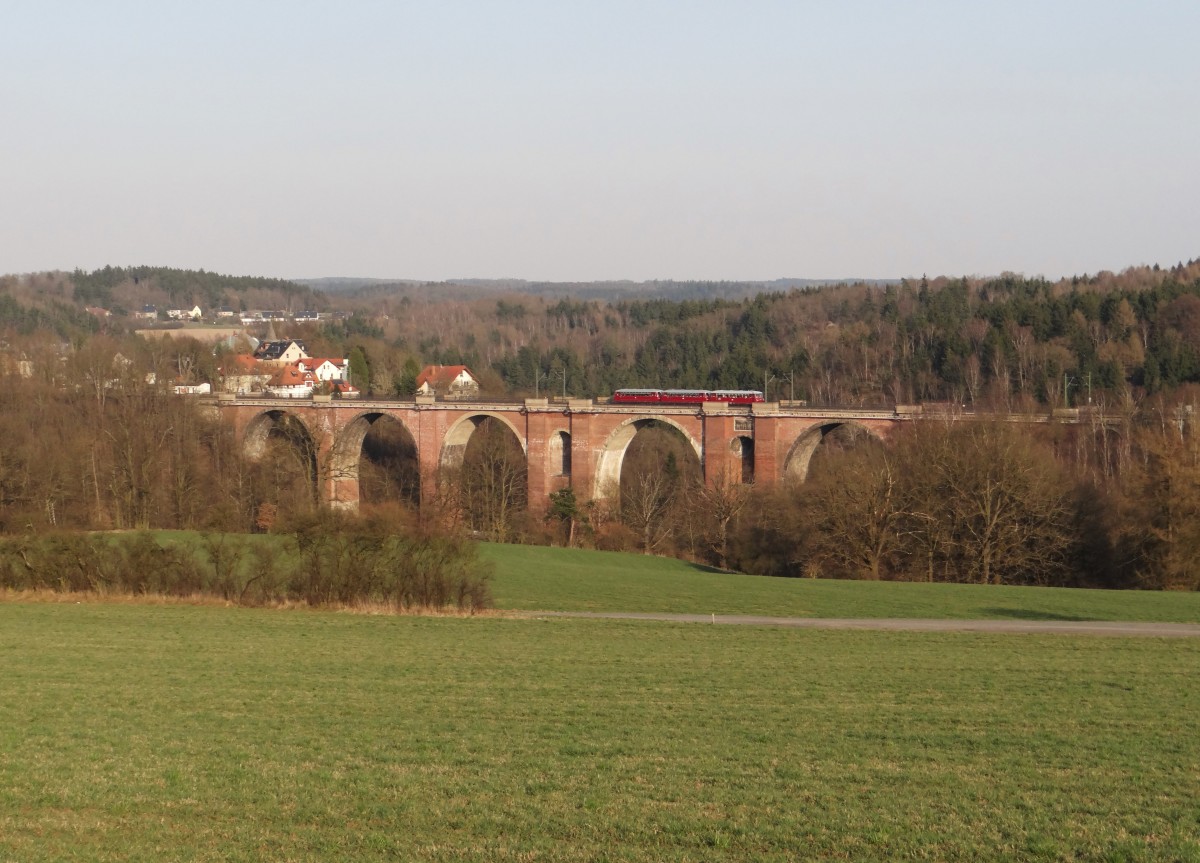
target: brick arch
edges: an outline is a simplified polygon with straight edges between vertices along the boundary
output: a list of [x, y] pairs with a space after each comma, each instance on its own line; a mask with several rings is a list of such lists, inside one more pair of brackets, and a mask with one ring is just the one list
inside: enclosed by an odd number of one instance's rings
[[837, 421], [817, 425], [804, 432], [793, 442], [784, 461], [783, 478], [795, 482], [804, 482], [807, 478], [812, 457], [826, 436], [839, 428], [848, 427], [861, 431], [879, 441], [884, 439], [878, 431], [862, 423], [851, 421]]
[[625, 420], [610, 432], [598, 455], [592, 498], [596, 500], [604, 499], [606, 490], [619, 484], [622, 464], [627, 448], [638, 431], [652, 422], [660, 422], [673, 428], [686, 440], [695, 452], [703, 475], [704, 465], [704, 454], [702, 445], [678, 422], [664, 416], [652, 416]]
[[289, 410], [282, 408], [269, 408], [258, 412], [246, 422], [241, 437], [241, 442], [243, 453], [252, 459], [257, 459], [263, 455], [268, 437], [273, 429], [290, 420], [294, 421], [299, 429], [304, 431], [309, 445], [316, 451], [317, 439], [312, 430], [299, 411]]
[[281, 408], [268, 408], [257, 413], [248, 420], [243, 430], [241, 443], [244, 454], [252, 460], [258, 460], [264, 455], [269, 437], [274, 430], [283, 430], [290, 439], [289, 446], [298, 451], [305, 474], [306, 485], [315, 500], [320, 500], [321, 486], [320, 454], [321, 440], [300, 412]]
[[454, 469], [461, 466], [468, 441], [475, 430], [485, 418], [491, 418], [500, 422], [512, 433], [519, 443], [523, 452], [528, 458], [528, 445], [526, 439], [509, 418], [499, 412], [479, 411], [462, 416], [447, 429], [443, 437], [438, 456], [438, 464], [440, 468]]
[[[372, 427], [378, 422], [389, 421], [396, 422], [416, 444], [416, 437], [412, 428], [393, 412], [381, 410], [364, 410], [348, 421], [336, 435], [329, 454], [330, 490], [330, 505], [336, 508], [355, 509], [360, 502], [359, 469], [364, 439]], [[420, 454], [418, 450], [417, 456], [419, 464]]]

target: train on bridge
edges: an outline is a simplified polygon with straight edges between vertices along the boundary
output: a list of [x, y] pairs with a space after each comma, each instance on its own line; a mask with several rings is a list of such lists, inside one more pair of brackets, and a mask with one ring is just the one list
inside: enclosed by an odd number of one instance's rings
[[712, 402], [731, 404], [745, 404], [760, 403], [764, 401], [763, 392], [754, 390], [645, 389], [633, 388], [624, 388], [615, 390], [611, 399], [611, 403], [642, 404], [695, 404]]

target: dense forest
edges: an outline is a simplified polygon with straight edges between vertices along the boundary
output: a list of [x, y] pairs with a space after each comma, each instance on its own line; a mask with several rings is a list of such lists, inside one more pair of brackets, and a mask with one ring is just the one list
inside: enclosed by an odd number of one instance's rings
[[1003, 408], [1123, 403], [1136, 393], [1155, 393], [1200, 379], [1200, 263], [1191, 262], [1169, 269], [1141, 268], [1053, 282], [1010, 275], [992, 279], [938, 278], [877, 286], [858, 284], [763, 293], [749, 299], [621, 300], [612, 303], [565, 298], [551, 300], [520, 295], [431, 301], [375, 296], [347, 319], [323, 328], [319, 335], [342, 350], [361, 349], [370, 368], [370, 389], [377, 394], [408, 394], [413, 366], [434, 363], [469, 365], [495, 396], [564, 389], [571, 396], [602, 396], [621, 386], [766, 388], [769, 400], [805, 399], [812, 403], [872, 406], [935, 400]]
[[[204, 272], [142, 267], [0, 278], [0, 331], [13, 334], [47, 330], [74, 341], [102, 328], [82, 307], [105, 302], [120, 309], [148, 302], [330, 310], [336, 298], [341, 315], [318, 326], [306, 325], [284, 335], [305, 338], [317, 354], [350, 356], [356, 349], [368, 374], [365, 388], [376, 396], [410, 396], [417, 371], [426, 363], [465, 364], [480, 378], [490, 396], [525, 395], [546, 391], [591, 398], [628, 386], [766, 389], [768, 399], [866, 406], [932, 401], [1002, 408], [1123, 404], [1133, 398], [1200, 381], [1200, 261], [1164, 268], [1154, 266], [1054, 281], [1006, 274], [996, 278], [941, 278], [798, 288], [741, 298], [719, 296], [721, 283], [687, 283], [700, 298], [595, 300], [499, 292], [494, 287], [423, 285], [416, 293], [389, 286], [327, 296], [311, 288], [280, 280], [221, 276]], [[102, 324], [110, 332], [121, 330], [118, 318]]]
[[[592, 300], [489, 291], [438, 300], [384, 290], [337, 297], [338, 316], [293, 332], [318, 354], [349, 356], [375, 395], [409, 396], [421, 364], [464, 362], [477, 373], [489, 394], [603, 396], [620, 386], [766, 388], [768, 398], [869, 406], [937, 401], [954, 411], [1081, 409], [1079, 425], [1048, 425], [1037, 431], [1001, 423], [929, 420], [882, 446], [845, 428], [822, 445], [804, 485], [773, 488], [701, 480], [695, 457], [666, 426], [638, 432], [627, 454], [617, 495], [600, 502], [557, 493], [544, 520], [527, 513], [519, 444], [484, 423], [449, 487], [419, 490], [411, 440], [369, 435], [360, 464], [365, 509], [407, 523], [513, 541], [565, 543], [675, 555], [743, 572], [779, 575], [1195, 589], [1200, 585], [1200, 434], [1195, 422], [1200, 380], [1200, 261], [1054, 281], [1007, 275], [992, 279], [946, 278], [788, 289], [742, 298]], [[194, 338], [148, 339], [82, 312], [80, 298], [108, 279], [111, 296], [134, 303], [165, 287], [162, 274], [113, 269], [110, 275], [48, 274], [0, 279], [0, 419], [7, 444], [0, 454], [0, 531], [162, 527], [273, 531], [312, 515], [319, 464], [311, 447], [279, 427], [263, 457], [251, 459], [193, 402], [167, 396], [163, 382], [185, 377], [218, 381], [221, 350]], [[330, 297], [253, 281], [242, 286], [277, 305], [284, 299], [330, 309]], [[219, 284], [223, 302], [240, 303], [236, 279], [180, 272], [181, 292]]]

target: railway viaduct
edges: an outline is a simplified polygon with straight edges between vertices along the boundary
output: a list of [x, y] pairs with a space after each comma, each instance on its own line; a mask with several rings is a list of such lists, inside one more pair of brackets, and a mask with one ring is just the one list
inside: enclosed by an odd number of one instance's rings
[[[529, 508], [535, 512], [545, 511], [549, 493], [571, 486], [580, 500], [606, 498], [618, 481], [625, 451], [638, 430], [655, 421], [673, 427], [695, 451], [706, 483], [722, 477], [735, 481], [774, 484], [789, 478], [804, 480], [813, 454], [827, 434], [847, 425], [886, 441], [900, 426], [922, 416], [920, 408], [901, 406], [890, 410], [810, 408], [796, 403], [657, 405], [599, 403], [589, 399], [526, 399], [520, 402], [444, 401], [418, 396], [412, 401], [334, 400], [327, 396], [293, 400], [222, 395], [206, 401], [223, 418], [232, 422], [246, 451], [252, 456], [262, 452], [272, 431], [284, 424], [303, 430], [316, 457], [319, 497], [333, 507], [356, 508], [359, 502], [358, 466], [365, 436], [375, 423], [397, 421], [415, 442], [422, 494], [434, 487], [439, 470], [460, 466], [471, 434], [489, 416], [507, 426], [526, 456]], [[1051, 417], [1030, 415], [1023, 421], [1046, 422]]]

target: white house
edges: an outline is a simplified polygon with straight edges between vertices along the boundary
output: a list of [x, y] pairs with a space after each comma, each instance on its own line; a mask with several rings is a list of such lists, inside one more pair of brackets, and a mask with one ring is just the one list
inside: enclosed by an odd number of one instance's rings
[[448, 398], [463, 398], [478, 395], [480, 385], [465, 365], [431, 365], [425, 367], [416, 378], [417, 393], [423, 395], [439, 393]]
[[171, 309], [167, 311], [168, 318], [175, 320], [181, 320], [185, 319], [198, 320], [202, 319], [202, 311], [199, 306], [195, 306], [191, 309]]
[[304, 358], [298, 361], [296, 365], [299, 371], [312, 371], [318, 381], [325, 382], [345, 381], [348, 376], [348, 359], [342, 358]]
[[293, 364], [300, 360], [308, 358], [304, 344], [295, 340], [263, 341], [254, 352], [254, 356], [259, 360], [280, 363]]

